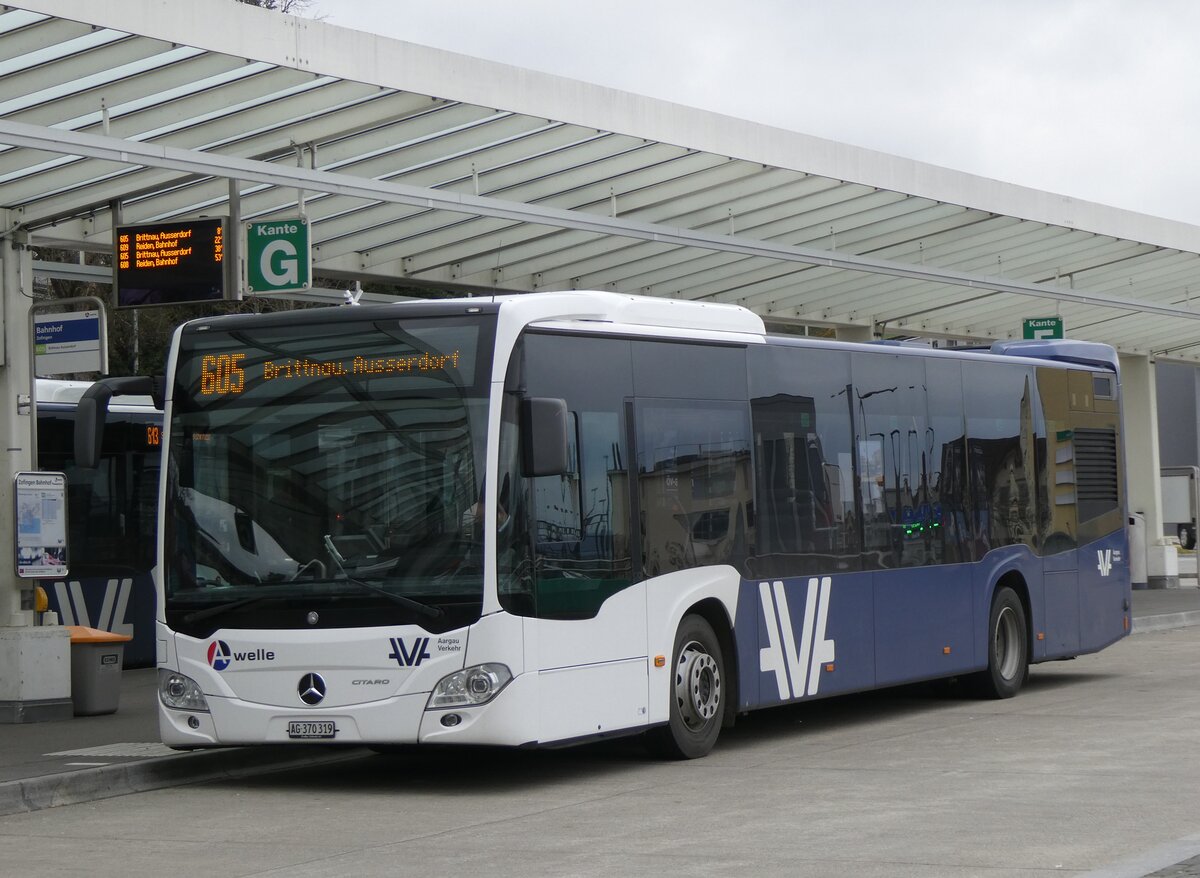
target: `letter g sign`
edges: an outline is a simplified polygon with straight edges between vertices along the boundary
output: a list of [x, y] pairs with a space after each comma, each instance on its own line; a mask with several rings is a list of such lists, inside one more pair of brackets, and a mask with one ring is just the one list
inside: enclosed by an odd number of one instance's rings
[[311, 252], [308, 222], [303, 218], [248, 222], [245, 226], [245, 278], [247, 290], [252, 293], [284, 292], [306, 290], [311, 287]]
[[[283, 286], [294, 285], [299, 282], [299, 262], [295, 246], [290, 241], [281, 239], [270, 242], [263, 250], [260, 259], [260, 269], [264, 278], [272, 286]], [[278, 264], [279, 270], [274, 270]]]

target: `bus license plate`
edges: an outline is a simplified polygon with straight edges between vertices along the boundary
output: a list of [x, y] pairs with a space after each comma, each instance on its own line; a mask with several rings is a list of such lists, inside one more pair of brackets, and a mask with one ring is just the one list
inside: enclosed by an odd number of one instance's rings
[[292, 739], [333, 739], [337, 733], [334, 721], [289, 721], [287, 727], [288, 737]]

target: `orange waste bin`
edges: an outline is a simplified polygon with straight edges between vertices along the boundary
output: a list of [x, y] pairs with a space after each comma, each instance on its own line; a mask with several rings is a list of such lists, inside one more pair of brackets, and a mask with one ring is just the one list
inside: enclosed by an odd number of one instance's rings
[[114, 713], [118, 709], [124, 644], [133, 638], [87, 626], [67, 626], [70, 633], [71, 651], [71, 692], [75, 716], [81, 716]]

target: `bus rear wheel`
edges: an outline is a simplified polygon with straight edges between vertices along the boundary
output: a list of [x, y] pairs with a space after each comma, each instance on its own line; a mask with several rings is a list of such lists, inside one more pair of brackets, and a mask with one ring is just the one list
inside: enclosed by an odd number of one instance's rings
[[726, 692], [723, 657], [719, 642], [710, 624], [699, 615], [688, 615], [681, 622], [674, 642], [669, 718], [667, 725], [647, 731], [647, 745], [656, 755], [676, 759], [692, 759], [707, 755], [715, 744], [720, 732], [726, 705]]
[[988, 638], [988, 668], [976, 677], [977, 687], [983, 697], [999, 699], [1012, 697], [1018, 693], [1028, 678], [1029, 654], [1028, 632], [1024, 607], [1016, 592], [1008, 586], [1001, 586], [993, 598], [989, 619]]

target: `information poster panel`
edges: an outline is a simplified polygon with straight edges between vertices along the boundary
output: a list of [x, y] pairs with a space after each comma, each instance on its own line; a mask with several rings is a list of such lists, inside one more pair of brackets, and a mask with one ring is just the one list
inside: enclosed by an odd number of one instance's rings
[[32, 578], [56, 578], [68, 575], [67, 518], [66, 494], [67, 482], [65, 474], [50, 472], [24, 472], [15, 474], [15, 520], [16, 571], [18, 576]]
[[219, 300], [225, 298], [225, 221], [219, 218], [116, 227], [114, 249], [116, 254], [114, 283], [118, 308]]
[[94, 309], [90, 311], [53, 314], [38, 314], [34, 316], [35, 334], [34, 346], [36, 358], [36, 373], [41, 376], [48, 376], [102, 370], [100, 313]]

